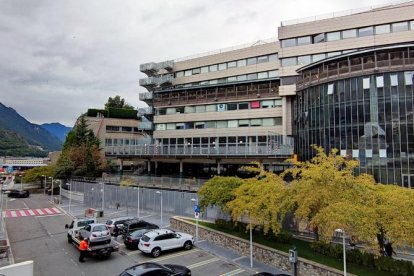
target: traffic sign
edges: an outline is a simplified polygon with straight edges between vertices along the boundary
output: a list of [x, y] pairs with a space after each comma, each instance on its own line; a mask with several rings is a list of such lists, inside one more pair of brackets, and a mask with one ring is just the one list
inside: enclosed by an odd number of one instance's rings
[[194, 205], [194, 212], [199, 213], [200, 213], [200, 209], [199, 205]]
[[199, 212], [195, 212], [194, 215], [196, 219], [200, 219], [199, 218], [200, 213]]

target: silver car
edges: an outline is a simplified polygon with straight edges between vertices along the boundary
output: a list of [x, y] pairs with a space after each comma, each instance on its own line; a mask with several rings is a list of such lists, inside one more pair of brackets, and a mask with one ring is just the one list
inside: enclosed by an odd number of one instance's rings
[[88, 239], [90, 244], [93, 243], [95, 244], [100, 243], [108, 243], [111, 241], [111, 237], [110, 232], [108, 228], [105, 224], [99, 223], [93, 223], [86, 226], [82, 229], [79, 231], [79, 235], [83, 237]]

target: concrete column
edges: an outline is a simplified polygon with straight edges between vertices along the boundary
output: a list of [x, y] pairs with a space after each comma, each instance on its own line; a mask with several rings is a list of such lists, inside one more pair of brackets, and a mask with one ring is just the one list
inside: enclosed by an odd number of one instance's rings
[[217, 174], [220, 175], [221, 173], [221, 165], [220, 161], [217, 161]]
[[119, 159], [119, 165], [120, 163], [119, 169], [121, 173], [123, 170], [123, 160], [121, 159]]
[[153, 162], [155, 163], [155, 172], [154, 170], [155, 175], [157, 175], [158, 163], [158, 161]]
[[151, 161], [149, 160], [147, 161], [148, 175], [152, 174], [151, 173]]

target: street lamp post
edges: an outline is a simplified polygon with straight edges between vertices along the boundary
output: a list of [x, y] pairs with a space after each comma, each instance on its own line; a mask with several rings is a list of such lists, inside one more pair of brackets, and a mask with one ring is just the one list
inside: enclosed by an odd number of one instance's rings
[[104, 182], [102, 182], [102, 190], [101, 188], [102, 196], [102, 212], [104, 209], [104, 198], [105, 200], [104, 193]]
[[[195, 210], [196, 224], [196, 237], [195, 242], [198, 242], [199, 233], [198, 229], [199, 230], [198, 228], [199, 220], [199, 212], [198, 214], [196, 210]], [[194, 202], [195, 202], [196, 206], [196, 208], [194, 209], [199, 208], [198, 205], [198, 198], [196, 199], [192, 198], [191, 201]]]
[[160, 195], [160, 216], [161, 214], [160, 223], [160, 228], [162, 228], [163, 221], [162, 214], [162, 192], [160, 191], [156, 191], [156, 193]]
[[71, 185], [72, 187], [71, 183], [66, 183], [69, 187], [69, 204], [68, 211], [70, 215], [71, 212], [71, 189], [72, 191]]
[[53, 177], [49, 177], [50, 180], [51, 178], [51, 201], [52, 203], [53, 193], [53, 184], [54, 180]]
[[348, 275], [347, 274], [346, 261], [346, 253], [345, 236], [345, 230], [340, 228], [335, 230], [337, 232], [342, 233], [343, 241], [343, 260], [344, 272], [344, 276]]
[[47, 176], [46, 175], [42, 175], [40, 176], [44, 177], [44, 196], [46, 193], [46, 188]]
[[23, 190], [23, 182], [22, 184], [23, 175], [19, 175], [20, 177], [20, 190]]
[[137, 188], [133, 188], [137, 190], [137, 216], [139, 220], [140, 217], [140, 212], [139, 208], [140, 202], [140, 189], [139, 187], [135, 187]]
[[61, 201], [62, 187], [62, 183], [60, 180], [59, 189], [59, 207], [61, 207]]
[[250, 212], [249, 215], [249, 220], [250, 236], [250, 266], [252, 269], [253, 265], [253, 245], [252, 232], [252, 228], [251, 221]]

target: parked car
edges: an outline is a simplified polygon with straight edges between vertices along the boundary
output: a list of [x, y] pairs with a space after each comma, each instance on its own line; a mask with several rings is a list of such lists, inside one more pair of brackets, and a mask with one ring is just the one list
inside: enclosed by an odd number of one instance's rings
[[30, 194], [31, 193], [27, 190], [10, 190], [6, 192], [4, 192], [8, 194], [8, 197], [21, 198], [28, 198]]
[[153, 262], [147, 262], [132, 266], [124, 270], [119, 276], [132, 276], [149, 275], [178, 276], [190, 276], [192, 271], [184, 266], [171, 264], [161, 264]]
[[83, 237], [88, 239], [90, 244], [95, 244], [102, 243], [102, 244], [106, 243], [110, 243], [111, 239], [110, 231], [106, 225], [101, 223], [94, 223], [86, 225], [83, 229], [79, 230], [79, 235]]
[[154, 257], [158, 257], [162, 251], [174, 249], [179, 248], [183, 248], [187, 250], [191, 249], [193, 246], [194, 240], [193, 236], [185, 233], [177, 232], [167, 229], [160, 229], [156, 230], [153, 230], [144, 234], [140, 240], [138, 247], [138, 249], [144, 253], [150, 254]]
[[140, 238], [146, 233], [152, 230], [153, 229], [139, 229], [128, 234], [124, 241], [125, 246], [129, 249], [138, 249], [138, 246]]
[[150, 223], [143, 220], [135, 219], [127, 221], [125, 221], [125, 222], [120, 230], [120, 233], [122, 236], [124, 240], [128, 234], [136, 230], [143, 229], [159, 229], [159, 227], [155, 224]]
[[115, 235], [117, 233], [114, 233], [115, 229], [119, 229], [123, 227], [123, 225], [126, 221], [134, 219], [131, 217], [118, 217], [120, 218], [115, 218], [107, 220], [106, 224], [110, 231], [111, 235]]

